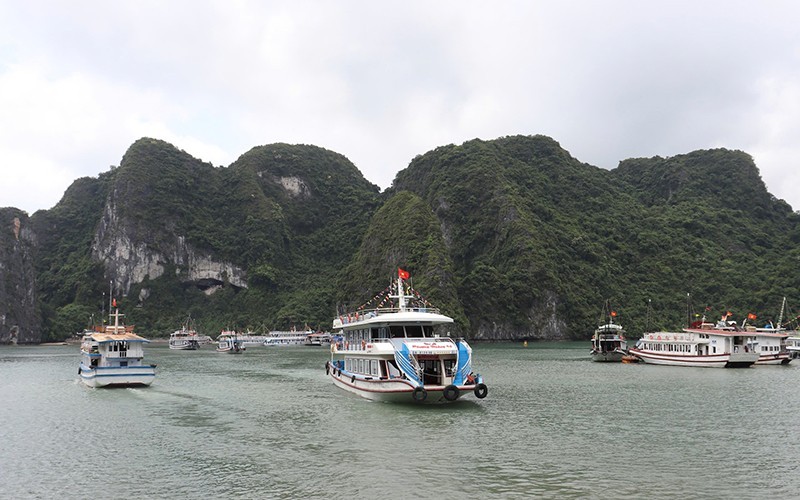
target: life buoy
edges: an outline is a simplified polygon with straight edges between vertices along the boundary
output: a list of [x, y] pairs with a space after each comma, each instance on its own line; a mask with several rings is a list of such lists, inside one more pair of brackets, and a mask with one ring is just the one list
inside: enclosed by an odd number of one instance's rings
[[443, 391], [443, 395], [446, 400], [451, 401], [455, 401], [460, 396], [460, 392], [457, 386], [451, 384], [445, 387]]
[[419, 386], [413, 390], [412, 394], [412, 398], [416, 401], [420, 402], [424, 401], [427, 397], [427, 392], [423, 387]]
[[478, 383], [474, 390], [475, 395], [478, 399], [482, 399], [486, 397], [488, 393], [488, 389], [486, 385], [482, 383]]

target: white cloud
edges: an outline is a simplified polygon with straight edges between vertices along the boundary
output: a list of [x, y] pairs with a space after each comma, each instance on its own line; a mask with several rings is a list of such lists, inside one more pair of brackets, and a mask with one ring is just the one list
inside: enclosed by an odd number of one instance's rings
[[800, 35], [795, 25], [800, 5], [790, 1], [676, 2], [643, 3], [630, 0], [551, 2], [356, 2], [287, 1], [255, 2], [77, 1], [63, 4], [33, 0], [0, 5], [0, 182], [14, 182], [25, 195], [22, 202], [3, 193], [0, 203], [31, 210], [53, 206], [73, 178], [96, 174], [119, 162], [127, 147], [141, 136], [157, 137], [216, 165], [227, 164], [255, 145], [277, 142], [314, 144], [345, 154], [372, 181], [385, 188], [413, 157], [444, 144], [516, 134], [548, 134], [582, 161], [609, 168], [627, 157], [682, 154], [695, 149], [721, 146], [751, 152], [770, 191], [800, 209], [800, 184], [793, 160], [800, 155], [797, 92]]

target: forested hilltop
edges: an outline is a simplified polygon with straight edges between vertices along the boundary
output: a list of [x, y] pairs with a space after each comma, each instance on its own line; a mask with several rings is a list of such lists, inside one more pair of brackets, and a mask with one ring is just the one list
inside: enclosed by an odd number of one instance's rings
[[610, 172], [578, 161], [549, 137], [517, 136], [440, 147], [413, 159], [383, 194], [345, 156], [313, 146], [278, 144], [255, 147], [228, 167], [213, 167], [162, 141], [144, 138], [130, 146], [119, 166], [97, 177], [77, 179], [54, 208], [22, 218], [30, 231], [41, 332], [27, 340], [61, 339], [84, 328], [93, 314], [97, 320], [110, 284], [130, 322], [146, 335], [168, 335], [190, 314], [202, 332], [215, 336], [221, 328], [280, 329], [305, 325], [327, 329], [338, 304], [357, 306], [385, 288], [398, 265], [411, 272], [414, 287], [456, 320], [454, 333], [480, 339], [587, 339], [597, 323], [604, 300], [610, 299], [622, 322], [633, 336], [649, 328], [679, 328], [685, 323], [687, 292], [698, 313], [710, 306], [710, 316], [728, 310], [740, 317], [752, 312], [763, 318], [776, 316], [783, 296], [800, 302], [800, 276], [793, 270], [800, 257], [800, 219], [787, 204], [769, 194], [752, 159], [743, 152], [718, 149], [665, 158], [629, 159]]

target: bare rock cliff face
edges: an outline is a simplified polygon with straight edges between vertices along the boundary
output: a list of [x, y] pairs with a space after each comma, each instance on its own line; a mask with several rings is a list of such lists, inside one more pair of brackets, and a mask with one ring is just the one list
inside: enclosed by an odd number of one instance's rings
[[554, 293], [549, 293], [542, 301], [533, 305], [528, 312], [529, 328], [523, 332], [519, 327], [508, 323], [496, 322], [479, 324], [474, 339], [493, 341], [524, 340], [567, 340], [569, 336], [567, 323], [558, 316], [557, 309], [558, 300]]
[[[247, 288], [246, 271], [230, 263], [217, 261], [210, 254], [197, 251], [185, 241], [184, 237], [174, 234], [160, 238], [158, 244], [153, 243], [152, 234], [139, 234], [134, 227], [119, 216], [112, 196], [106, 206], [92, 245], [92, 257], [105, 264], [107, 275], [112, 282], [115, 290], [127, 295], [133, 285], [140, 283], [146, 278], [155, 279], [163, 275], [167, 264], [173, 264], [177, 269], [177, 273], [183, 281], [205, 288], [213, 287], [227, 283], [240, 288]], [[157, 221], [151, 223], [157, 227]], [[168, 229], [159, 228], [162, 232]]]
[[28, 226], [28, 216], [23, 212], [13, 208], [0, 208], [0, 344], [17, 343], [39, 343], [41, 339], [41, 327], [35, 291], [35, 275], [33, 257], [36, 244], [35, 235]]

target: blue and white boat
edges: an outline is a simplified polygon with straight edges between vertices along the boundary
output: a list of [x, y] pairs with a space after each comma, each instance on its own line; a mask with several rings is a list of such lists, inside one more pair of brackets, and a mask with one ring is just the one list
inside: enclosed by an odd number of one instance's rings
[[81, 346], [81, 360], [78, 372], [83, 382], [90, 387], [102, 387], [149, 386], [155, 378], [155, 365], [144, 363], [144, 344], [150, 341], [133, 332], [133, 326], [125, 326], [121, 324], [119, 311], [116, 307], [110, 316], [115, 323], [84, 333]]
[[244, 352], [246, 348], [243, 342], [235, 331], [223, 331], [218, 338], [218, 343], [217, 352], [221, 352], [233, 354], [240, 354]]
[[396, 402], [439, 403], [453, 402], [471, 394], [480, 399], [486, 397], [488, 390], [481, 376], [472, 373], [472, 349], [463, 338], [454, 339], [439, 330], [453, 323], [453, 319], [440, 313], [406, 283], [409, 274], [400, 268], [395, 282], [373, 299], [378, 306], [370, 309], [367, 303], [353, 312], [339, 314], [332, 322], [337, 341], [331, 344], [331, 359], [326, 364], [326, 372], [336, 386], [370, 400]]
[[199, 348], [200, 343], [200, 339], [193, 325], [191, 318], [190, 316], [180, 329], [170, 334], [169, 343], [169, 348], [175, 350], [195, 350]]

